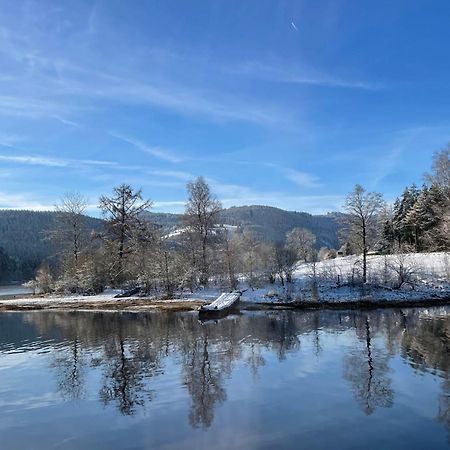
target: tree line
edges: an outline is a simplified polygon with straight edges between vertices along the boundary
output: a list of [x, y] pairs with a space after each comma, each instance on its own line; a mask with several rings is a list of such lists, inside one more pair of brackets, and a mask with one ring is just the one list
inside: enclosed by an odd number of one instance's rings
[[[252, 287], [277, 281], [284, 285], [292, 282], [292, 273], [298, 260], [311, 263], [314, 278], [317, 260], [336, 257], [336, 249], [325, 248], [317, 249], [317, 239], [312, 231], [302, 228], [295, 228], [288, 232], [284, 241], [272, 243], [264, 241], [249, 228], [220, 224], [221, 203], [212, 193], [210, 187], [202, 176], [187, 184], [187, 198], [181, 226], [170, 232], [149, 220], [147, 213], [152, 205], [151, 200], [145, 198], [142, 191], [125, 184], [115, 187], [110, 195], [103, 195], [98, 201], [105, 225], [101, 231], [89, 231], [86, 225], [87, 200], [78, 194], [67, 194], [57, 207], [57, 223], [47, 236], [58, 252], [57, 264], [53, 266], [44, 262], [29, 285], [43, 292], [58, 291], [89, 294], [101, 292], [106, 286], [118, 288], [138, 288], [145, 294], [156, 293], [168, 298], [183, 290], [194, 291], [212, 284], [223, 289], [236, 289], [240, 281], [245, 280]], [[347, 196], [344, 207], [344, 214], [340, 215], [340, 235], [346, 254], [361, 254], [361, 283], [367, 283], [367, 258], [370, 252], [401, 253], [412, 251], [450, 250], [450, 168], [448, 147], [435, 155], [432, 170], [421, 190], [414, 186], [408, 187], [392, 206], [388, 205], [380, 193], [368, 191], [359, 185]]]
[[266, 280], [274, 282], [278, 276], [283, 283], [289, 281], [289, 268], [305, 251], [301, 245], [313, 245], [315, 238], [310, 231], [310, 243], [273, 244], [265, 241], [248, 228], [220, 224], [221, 203], [212, 193], [210, 187], [202, 176], [187, 184], [187, 200], [181, 226], [172, 232], [150, 221], [147, 214], [152, 205], [151, 201], [143, 197], [143, 192], [125, 184], [115, 187], [111, 195], [104, 195], [99, 200], [99, 207], [103, 215], [105, 226], [102, 231], [90, 232], [86, 226], [87, 199], [78, 194], [67, 194], [57, 207], [57, 222], [55, 227], [47, 233], [47, 237], [58, 251], [57, 265], [52, 265], [45, 261], [37, 271], [36, 276], [27, 285], [43, 292], [57, 291], [88, 294], [101, 292], [106, 286], [131, 289], [137, 286], [145, 294], [157, 293], [166, 297], [172, 297], [177, 291], [198, 289], [213, 284], [224, 289], [236, 289], [242, 275], [254, 286]]
[[[387, 204], [380, 193], [374, 192], [367, 192], [362, 186], [357, 185], [352, 193], [348, 195], [344, 208], [346, 213], [341, 220], [341, 237], [347, 243], [347, 253], [360, 253], [362, 257], [362, 282], [367, 282], [367, 254], [372, 251], [387, 254], [402, 254], [414, 251], [419, 252], [448, 251], [450, 247], [450, 145], [447, 148], [435, 154], [431, 173], [425, 175], [426, 182], [420, 190], [414, 185], [406, 188], [400, 197], [395, 200], [393, 207]], [[406, 275], [406, 268], [401, 260], [395, 270], [401, 271], [400, 278]]]

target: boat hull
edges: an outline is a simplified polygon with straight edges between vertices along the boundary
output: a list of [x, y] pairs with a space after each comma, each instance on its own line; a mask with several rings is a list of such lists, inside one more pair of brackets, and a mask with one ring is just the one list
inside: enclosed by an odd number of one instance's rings
[[199, 317], [202, 318], [219, 318], [227, 316], [227, 315], [232, 313], [238, 311], [238, 303], [240, 302], [237, 302], [232, 305], [228, 307], [221, 309], [208, 309], [200, 308], [199, 311]]

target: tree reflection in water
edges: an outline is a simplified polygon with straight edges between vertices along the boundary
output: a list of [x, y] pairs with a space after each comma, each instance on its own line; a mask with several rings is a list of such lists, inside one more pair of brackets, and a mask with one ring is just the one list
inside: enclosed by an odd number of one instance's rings
[[210, 355], [208, 337], [208, 330], [204, 326], [202, 335], [190, 341], [183, 356], [183, 371], [184, 385], [186, 386], [191, 397], [191, 408], [189, 419], [192, 426], [197, 427], [199, 426], [208, 427], [212, 424], [214, 417], [214, 406], [226, 400], [226, 393], [223, 387], [223, 374], [220, 362], [216, 360], [215, 354]]
[[78, 400], [83, 398], [85, 390], [84, 383], [85, 385], [85, 362], [83, 357], [81, 344], [77, 336], [75, 336], [71, 344], [67, 346], [64, 350], [55, 354], [53, 366], [56, 370], [58, 389], [65, 401], [66, 400]]
[[436, 416], [450, 428], [450, 317], [446, 308], [429, 310], [411, 309], [400, 310], [354, 311], [312, 311], [296, 312], [288, 311], [256, 312], [230, 317], [214, 323], [200, 324], [194, 314], [133, 313], [66, 313], [39, 312], [21, 315], [25, 320], [36, 327], [40, 335], [54, 338], [64, 343], [56, 349], [52, 364], [56, 377], [58, 390], [64, 399], [73, 400], [81, 398], [86, 388], [86, 370], [93, 368], [100, 371], [102, 385], [99, 390], [99, 400], [106, 405], [113, 405], [124, 415], [134, 415], [157, 395], [162, 396], [164, 392], [156, 390], [151, 381], [165, 372], [164, 361], [172, 357], [180, 371], [181, 382], [190, 397], [189, 421], [193, 427], [207, 428], [213, 423], [215, 409], [227, 399], [225, 379], [231, 376], [237, 363], [246, 365], [256, 379], [269, 354], [274, 354], [280, 362], [289, 355], [299, 352], [302, 339], [309, 339], [313, 354], [319, 357], [327, 348], [321, 336], [327, 333], [348, 333], [352, 340], [352, 348], [345, 350], [343, 376], [361, 410], [370, 415], [378, 408], [390, 408], [395, 401], [390, 369], [391, 357], [400, 354], [415, 370], [432, 372], [442, 378], [442, 392]]
[[344, 364], [344, 377], [349, 381], [356, 399], [366, 414], [370, 415], [379, 407], [392, 407], [394, 394], [391, 385], [391, 380], [389, 377], [389, 355], [385, 353], [382, 349], [375, 347], [372, 341], [372, 332], [369, 318], [367, 315], [364, 320], [356, 320], [357, 332], [359, 339], [359, 346], [352, 351], [345, 359]]

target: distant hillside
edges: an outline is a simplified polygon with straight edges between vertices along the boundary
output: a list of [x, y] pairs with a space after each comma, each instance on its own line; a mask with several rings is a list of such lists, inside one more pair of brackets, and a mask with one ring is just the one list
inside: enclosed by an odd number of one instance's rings
[[[33, 276], [36, 269], [42, 261], [55, 255], [55, 251], [49, 241], [45, 239], [46, 232], [54, 228], [56, 221], [56, 214], [52, 212], [42, 212], [5, 210], [0, 212], [0, 282], [19, 281], [27, 280]], [[332, 214], [315, 216], [306, 213], [287, 211], [272, 207], [264, 206], [241, 206], [223, 210], [221, 214], [221, 223], [243, 227], [248, 227], [252, 229], [264, 240], [274, 242], [284, 240], [286, 233], [296, 227], [304, 227], [315, 233], [317, 237], [317, 247], [325, 246], [337, 248], [338, 244], [336, 216]], [[158, 213], [149, 212], [147, 218], [167, 229], [173, 229], [181, 226], [182, 214]], [[87, 228], [98, 231], [102, 228], [103, 220], [99, 219], [88, 217]]]
[[338, 246], [338, 238], [337, 234], [338, 228], [335, 215], [331, 214], [325, 215], [313, 215], [303, 212], [287, 211], [273, 207], [255, 205], [257, 206], [250, 206], [232, 207], [227, 209], [222, 212], [222, 221], [227, 224], [239, 226], [246, 226], [250, 227], [264, 239], [272, 242], [284, 241], [287, 232], [296, 227], [302, 227], [311, 230], [317, 237], [317, 247], [325, 246], [335, 248]]
[[[221, 214], [221, 223], [243, 227], [248, 227], [254, 230], [262, 239], [272, 242], [279, 242], [284, 241], [287, 232], [296, 227], [302, 227], [311, 230], [317, 237], [317, 245], [319, 248], [323, 246], [335, 248], [338, 246], [338, 225], [336, 221], [337, 214], [317, 215], [313, 215], [302, 212], [286, 211], [278, 208], [266, 206], [254, 205], [250, 206], [233, 207], [223, 210]], [[167, 228], [176, 228], [180, 226], [182, 218], [182, 214], [156, 213], [149, 213], [148, 216], [150, 220]]]
[[[0, 282], [21, 281], [31, 278], [34, 274], [36, 269], [43, 260], [54, 255], [55, 251], [50, 241], [45, 238], [46, 232], [55, 227], [56, 221], [56, 213], [52, 212], [19, 211], [7, 210], [0, 210], [0, 255], [0, 262], [2, 253], [3, 255], [4, 264], [0, 264]], [[87, 225], [89, 229], [98, 230], [102, 227], [102, 221], [98, 219], [87, 217]]]
[[182, 214], [164, 213], [160, 213], [150, 212], [146, 214], [150, 221], [161, 226], [166, 229], [170, 229], [177, 228], [181, 225], [182, 219]]

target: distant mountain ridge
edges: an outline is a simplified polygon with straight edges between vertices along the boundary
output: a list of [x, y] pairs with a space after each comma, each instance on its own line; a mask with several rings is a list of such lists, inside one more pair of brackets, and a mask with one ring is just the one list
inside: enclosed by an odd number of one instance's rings
[[309, 229], [317, 236], [317, 248], [324, 246], [335, 248], [338, 246], [338, 225], [335, 214], [317, 215], [312, 215], [305, 212], [287, 211], [275, 207], [258, 205], [232, 207], [223, 211], [221, 215], [223, 223], [244, 227], [245, 226], [252, 228], [259, 236], [265, 240], [273, 242], [283, 242], [286, 236], [286, 233], [297, 227]]
[[[260, 205], [251, 205], [247, 206], [231, 207], [223, 210], [220, 215], [220, 223], [237, 226], [242, 228], [246, 227], [251, 229], [265, 241], [274, 242], [283, 242], [286, 236], [286, 233], [297, 227], [305, 228], [313, 232], [317, 237], [317, 248], [325, 246], [332, 248], [336, 248], [339, 242], [338, 237], [338, 232], [337, 213], [332, 213], [324, 215], [312, 215], [305, 212], [287, 211], [275, 207]], [[168, 229], [180, 227], [182, 220], [183, 214], [159, 213], [148, 212], [148, 219]]]
[[[51, 257], [56, 253], [50, 242], [45, 239], [46, 232], [54, 228], [56, 221], [56, 212], [44, 212], [4, 210], [0, 212], [0, 250], [0, 282], [19, 281], [31, 278], [39, 264], [45, 259]], [[337, 235], [338, 227], [335, 214], [319, 215], [313, 215], [303, 212], [287, 211], [273, 207], [257, 205], [234, 207], [222, 210], [220, 217], [220, 223], [250, 228], [263, 240], [271, 242], [279, 242], [284, 240], [286, 233], [296, 227], [304, 227], [315, 233], [317, 237], [317, 247], [327, 246], [336, 248], [339, 244]], [[147, 216], [150, 220], [168, 230], [178, 228], [182, 222], [182, 214], [161, 213], [149, 212]], [[87, 217], [87, 223], [88, 229], [99, 231], [104, 223], [102, 219]], [[11, 272], [11, 260], [14, 261], [15, 269]], [[1, 258], [5, 260], [1, 265]]]

